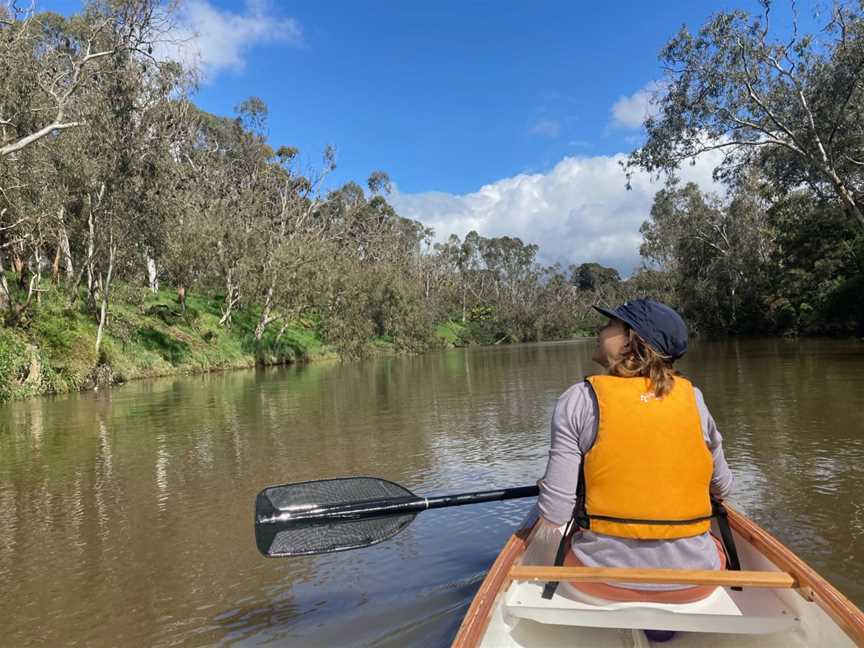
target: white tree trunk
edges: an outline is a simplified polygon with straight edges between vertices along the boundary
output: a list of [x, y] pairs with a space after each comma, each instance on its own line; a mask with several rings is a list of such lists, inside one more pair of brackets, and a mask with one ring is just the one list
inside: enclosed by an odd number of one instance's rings
[[3, 252], [0, 250], [0, 311], [4, 311], [11, 308], [11, 293], [5, 275], [5, 267], [3, 261]]
[[[41, 246], [37, 246], [33, 256], [33, 264], [35, 267], [35, 273], [31, 267], [31, 272], [36, 278], [36, 285], [41, 284], [42, 272], [46, 269], [50, 269], [50, 262], [48, 258], [44, 253]], [[41, 292], [36, 292], [37, 303], [41, 303]]]
[[148, 281], [148, 287], [152, 293], [157, 293], [159, 289], [159, 283], [157, 273], [157, 266], [155, 258], [151, 257], [149, 253], [145, 253]]
[[256, 341], [260, 341], [262, 338], [267, 326], [277, 318], [271, 318], [273, 306], [273, 295], [275, 287], [275, 277], [268, 288], [265, 299], [265, 303], [254, 333]]
[[65, 208], [61, 208], [58, 217], [60, 231], [59, 234], [59, 242], [60, 252], [62, 257], [65, 270], [66, 279], [69, 281], [74, 281], [74, 267], [70, 244], [64, 220]]
[[88, 215], [88, 230], [86, 263], [88, 295], [93, 295], [94, 281], [93, 262], [95, 247], [95, 231], [94, 216], [92, 206], [92, 200], [88, 195], [88, 200], [90, 203], [90, 207]]
[[109, 299], [115, 253], [115, 247], [112, 239], [109, 245], [109, 261], [107, 275], [103, 283], [100, 276], [100, 283], [102, 283], [102, 297], [99, 322], [95, 347], [96, 353], [98, 359], [103, 334], [107, 318], [107, 311]]
[[233, 284], [233, 270], [229, 270], [226, 277], [226, 293], [223, 307], [222, 308], [222, 316], [219, 322], [219, 326], [224, 326], [230, 322], [234, 306], [240, 300], [239, 289]]
[[103, 181], [96, 196], [96, 205], [94, 206], [92, 194], [88, 191], [88, 236], [87, 257], [86, 261], [88, 282], [88, 294], [95, 304], [94, 286], [95, 280], [93, 265], [95, 250], [95, 216], [94, 209], [99, 209], [101, 205], [106, 189], [106, 185]]
[[287, 320], [283, 322], [283, 323], [280, 329], [275, 338], [275, 342], [278, 343], [281, 339], [288, 328], [289, 328], [290, 322]]

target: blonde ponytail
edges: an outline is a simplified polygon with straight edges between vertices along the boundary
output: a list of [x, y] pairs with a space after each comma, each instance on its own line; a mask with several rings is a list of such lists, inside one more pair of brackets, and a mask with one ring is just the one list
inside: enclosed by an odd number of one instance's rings
[[669, 393], [672, 389], [676, 372], [673, 367], [673, 360], [669, 357], [659, 353], [652, 348], [638, 335], [631, 328], [627, 327], [629, 339], [619, 358], [612, 362], [608, 369], [610, 374], [623, 377], [634, 377], [643, 376], [649, 378], [650, 384], [655, 397], [661, 398]]

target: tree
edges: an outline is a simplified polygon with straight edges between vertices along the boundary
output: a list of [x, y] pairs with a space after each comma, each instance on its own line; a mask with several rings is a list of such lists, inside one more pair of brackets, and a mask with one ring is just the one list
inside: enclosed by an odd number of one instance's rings
[[99, 62], [119, 54], [151, 56], [153, 42], [169, 28], [170, 11], [164, 11], [159, 0], [125, 0], [118, 2], [90, 1], [83, 14], [68, 21], [53, 14], [35, 14], [12, 3], [9, 7], [0, 7], [0, 159], [14, 154], [50, 135], [81, 126], [87, 122], [85, 105], [80, 96], [87, 86], [95, 81], [97, 67], [109, 75], [112, 69], [99, 66]]
[[838, 206], [816, 199], [805, 191], [798, 190], [770, 208], [768, 218], [774, 233], [774, 244], [771, 257], [775, 280], [765, 297], [771, 324], [778, 333], [860, 334], [864, 329], [864, 257], [864, 234], [860, 233], [853, 218]]
[[592, 262], [590, 263], [584, 263], [575, 268], [571, 276], [571, 283], [583, 291], [596, 291], [605, 286], [610, 284], [614, 286], [620, 283], [621, 279], [617, 270], [613, 268], [603, 266], [597, 263]]
[[671, 275], [677, 302], [700, 330], [714, 333], [733, 333], [756, 330], [762, 323], [762, 298], [768, 289], [769, 273], [769, 257], [772, 250], [771, 233], [767, 223], [766, 206], [760, 199], [757, 180], [746, 180], [727, 204], [715, 196], [704, 195], [693, 182], [680, 188], [674, 183], [657, 193], [649, 220], [640, 229], [644, 238], [640, 251], [650, 266]]
[[655, 101], [660, 113], [645, 120], [647, 142], [631, 154], [626, 165], [629, 173], [637, 167], [651, 172], [673, 171], [684, 161], [709, 151], [722, 151], [724, 156], [716, 175], [730, 181], [752, 166], [759, 166], [777, 187], [789, 190], [806, 183], [820, 195], [833, 195], [864, 229], [861, 193], [864, 185], [864, 16], [854, 4], [836, 4], [823, 30], [826, 40], [799, 33], [796, 21], [788, 38], [771, 37], [770, 0], [762, 0], [763, 14], [754, 18], [742, 11], [718, 13], [694, 35], [685, 27], [667, 43], [660, 56], [668, 76]]

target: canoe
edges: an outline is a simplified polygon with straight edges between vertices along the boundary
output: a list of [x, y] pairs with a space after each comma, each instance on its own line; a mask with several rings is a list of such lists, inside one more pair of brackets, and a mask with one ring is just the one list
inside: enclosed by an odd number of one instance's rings
[[[548, 543], [538, 541], [536, 514], [528, 518], [504, 546], [475, 596], [452, 644], [453, 648], [570, 648], [643, 647], [654, 646], [642, 629], [677, 631], [673, 639], [661, 645], [679, 648], [702, 646], [771, 648], [864, 646], [864, 613], [783, 544], [737, 510], [727, 507], [742, 571], [633, 570], [548, 566]], [[689, 604], [651, 603], [616, 603], [589, 597], [566, 583], [577, 579], [586, 582], [655, 582], [718, 585], [712, 594], [704, 600]], [[550, 580], [562, 581], [552, 599], [541, 598], [544, 583]]]

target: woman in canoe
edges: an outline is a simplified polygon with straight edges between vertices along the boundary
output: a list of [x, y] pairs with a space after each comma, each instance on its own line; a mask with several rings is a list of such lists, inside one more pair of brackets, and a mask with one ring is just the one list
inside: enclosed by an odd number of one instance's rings
[[[574, 517], [577, 525], [563, 564], [602, 567], [721, 569], [724, 564], [723, 551], [709, 533], [711, 509], [710, 496], [723, 500], [731, 490], [732, 478], [723, 453], [721, 436], [699, 390], [674, 370], [673, 363], [687, 351], [687, 328], [676, 311], [655, 301], [636, 299], [613, 310], [596, 308], [610, 320], [599, 334], [593, 359], [607, 371], [571, 386], [559, 399], [552, 415], [551, 445], [546, 473], [540, 481], [539, 509], [543, 525], [559, 527]], [[659, 585], [624, 587], [601, 584], [578, 584], [578, 589], [602, 599], [687, 603], [707, 596], [714, 588]]]

